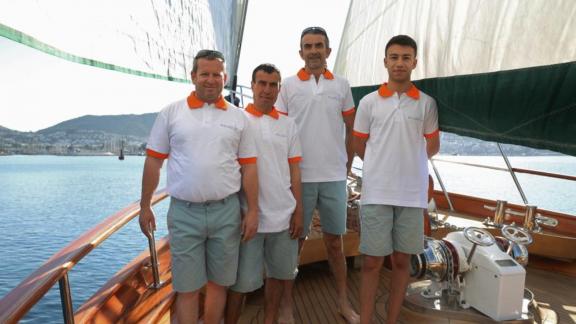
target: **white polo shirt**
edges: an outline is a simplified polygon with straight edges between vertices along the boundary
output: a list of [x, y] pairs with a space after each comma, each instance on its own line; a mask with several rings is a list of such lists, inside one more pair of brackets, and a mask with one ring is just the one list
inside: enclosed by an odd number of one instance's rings
[[[258, 153], [258, 168], [259, 190], [258, 202], [259, 210], [259, 221], [258, 232], [262, 233], [279, 232], [289, 228], [291, 218], [296, 206], [296, 201], [291, 190], [291, 181], [289, 163], [297, 163], [301, 161], [301, 150], [296, 125], [292, 118], [280, 115], [275, 108], [269, 114], [264, 114], [256, 109], [254, 105], [250, 103], [245, 110], [247, 118], [255, 136]], [[247, 205], [242, 199], [243, 207]]]
[[170, 104], [159, 113], [152, 129], [147, 145], [147, 155], [159, 158], [168, 158], [167, 169], [167, 192], [173, 197], [192, 202], [202, 202], [219, 200], [239, 191], [241, 186], [240, 164], [256, 163], [257, 153], [253, 134], [248, 126], [248, 121], [243, 112], [220, 97], [216, 104], [207, 104], [199, 100], [194, 92], [186, 99]]
[[381, 204], [397, 206], [426, 208], [427, 204], [428, 171], [426, 145], [425, 137], [439, 136], [437, 107], [434, 99], [419, 90], [413, 85], [409, 91], [400, 95], [391, 91], [384, 83], [380, 89], [365, 96], [360, 102], [356, 114], [354, 128], [354, 135], [363, 138], [368, 138], [366, 145], [363, 168], [362, 197], [361, 204]]
[[299, 132], [303, 155], [301, 167], [302, 182], [321, 182], [346, 180], [346, 169], [347, 155], [345, 145], [345, 127], [342, 115], [355, 114], [354, 105], [351, 90], [348, 81], [331, 73], [328, 69], [320, 77], [318, 82], [302, 69], [295, 75], [284, 80], [276, 104], [277, 111], [287, 114], [295, 119]]

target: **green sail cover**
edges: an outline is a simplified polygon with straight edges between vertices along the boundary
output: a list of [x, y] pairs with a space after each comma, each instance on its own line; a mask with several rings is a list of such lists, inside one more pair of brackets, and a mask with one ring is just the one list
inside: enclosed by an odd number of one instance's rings
[[[495, 142], [514, 144], [541, 149], [545, 149], [576, 156], [576, 62], [488, 73], [424, 79], [414, 82], [418, 88], [435, 98], [438, 103], [440, 130]], [[353, 94], [356, 107], [364, 95], [376, 90], [380, 85], [353, 87]]]

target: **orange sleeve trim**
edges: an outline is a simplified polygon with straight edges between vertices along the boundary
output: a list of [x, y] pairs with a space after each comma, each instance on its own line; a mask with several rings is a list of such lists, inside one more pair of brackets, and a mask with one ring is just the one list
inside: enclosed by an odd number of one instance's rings
[[169, 154], [160, 153], [150, 149], [146, 149], [146, 153], [148, 157], [149, 156], [161, 159], [165, 159], [169, 157]]
[[366, 139], [369, 138], [369, 134], [365, 133], [363, 133], [353, 130], [353, 136], [356, 136], [357, 137]]
[[247, 158], [238, 158], [238, 160], [239, 164], [243, 165], [248, 164], [255, 164], [257, 161], [257, 157], [249, 157]]
[[437, 129], [437, 130], [429, 134], [424, 134], [424, 137], [427, 138], [431, 138], [435, 137], [439, 135], [439, 129]]
[[301, 161], [302, 159], [302, 157], [300, 156], [296, 156], [294, 157], [288, 158], [288, 163], [297, 163]]
[[345, 116], [353, 115], [355, 112], [355, 107], [353, 107], [349, 109], [342, 112], [342, 115]]
[[288, 113], [281, 111], [277, 110], [277, 112], [283, 115], [288, 116]]

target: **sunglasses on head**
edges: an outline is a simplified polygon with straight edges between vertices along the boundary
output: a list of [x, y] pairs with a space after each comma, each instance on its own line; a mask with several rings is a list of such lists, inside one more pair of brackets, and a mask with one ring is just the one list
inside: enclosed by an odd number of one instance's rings
[[195, 57], [195, 59], [204, 58], [215, 58], [220, 59], [223, 61], [225, 61], [224, 56], [221, 52], [214, 50], [205, 49], [198, 51]]
[[310, 33], [317, 34], [321, 34], [327, 37], [327, 32], [321, 27], [308, 27], [303, 30], [301, 34], [301, 38], [305, 35]]

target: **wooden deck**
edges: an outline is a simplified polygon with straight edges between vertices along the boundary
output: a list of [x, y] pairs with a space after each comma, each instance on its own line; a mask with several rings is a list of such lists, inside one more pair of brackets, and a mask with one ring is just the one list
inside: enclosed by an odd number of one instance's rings
[[[296, 323], [315, 324], [327, 324], [346, 323], [336, 311], [337, 303], [336, 291], [333, 285], [333, 281], [326, 262], [319, 262], [301, 267], [295, 286], [294, 294], [295, 308], [294, 312]], [[530, 268], [527, 276], [526, 287], [533, 292], [540, 307], [544, 310], [553, 309], [558, 317], [558, 323], [576, 323], [576, 278]], [[263, 323], [263, 289], [249, 295], [239, 324], [258, 324]], [[376, 301], [376, 310], [375, 323], [384, 323], [386, 318], [385, 307], [389, 282], [389, 271], [384, 269], [381, 274]], [[355, 309], [359, 310], [360, 270], [350, 266], [348, 285], [350, 301]], [[442, 323], [461, 324], [470, 322], [442, 319], [433, 319], [404, 309], [401, 318], [401, 323]]]

